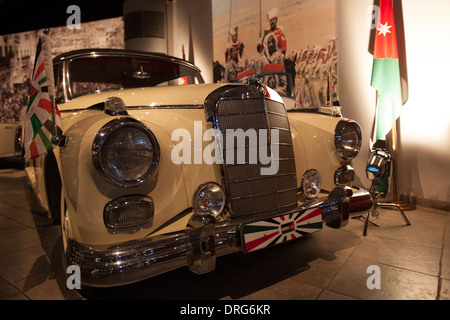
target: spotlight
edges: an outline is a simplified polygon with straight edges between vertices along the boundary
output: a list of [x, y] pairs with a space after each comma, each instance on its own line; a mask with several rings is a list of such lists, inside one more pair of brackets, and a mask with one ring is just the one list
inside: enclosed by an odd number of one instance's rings
[[387, 150], [385, 141], [378, 140], [374, 146], [371, 154], [367, 163], [366, 169], [366, 173], [367, 177], [371, 180], [380, 179], [390, 176], [391, 159], [391, 155]]

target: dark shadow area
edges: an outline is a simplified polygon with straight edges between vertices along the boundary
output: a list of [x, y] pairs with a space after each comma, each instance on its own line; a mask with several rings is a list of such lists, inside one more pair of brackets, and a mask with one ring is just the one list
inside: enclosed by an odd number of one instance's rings
[[20, 170], [24, 168], [24, 166], [22, 158], [0, 158], [0, 169], [16, 169]]
[[[82, 297], [75, 291], [68, 290], [66, 286], [66, 274], [63, 266], [62, 249], [62, 244], [60, 238], [59, 226], [55, 225], [52, 220], [47, 218], [45, 210], [41, 206], [35, 195], [24, 171], [20, 169], [21, 160], [12, 160], [4, 161], [0, 161], [0, 167], [2, 175], [0, 178], [0, 192], [2, 204], [2, 216], [10, 219], [23, 228], [23, 238], [17, 233], [8, 235], [11, 237], [18, 237], [17, 241], [34, 241], [31, 243], [19, 243], [17, 248], [11, 248], [10, 252], [13, 254], [22, 250], [31, 252], [29, 258], [24, 257], [25, 261], [32, 261], [31, 266], [26, 266], [24, 270], [28, 270], [28, 274], [20, 288], [24, 293], [33, 292], [33, 288], [40, 286], [46, 281], [56, 279], [60, 291], [65, 300], [81, 299]], [[49, 292], [50, 298], [56, 295]], [[44, 293], [39, 292], [39, 297]], [[18, 266], [19, 269], [23, 267]]]

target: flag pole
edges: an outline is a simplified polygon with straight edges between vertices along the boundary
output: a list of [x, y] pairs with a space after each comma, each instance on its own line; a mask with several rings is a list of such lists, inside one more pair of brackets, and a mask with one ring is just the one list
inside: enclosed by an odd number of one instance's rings
[[42, 29], [44, 36], [45, 42], [44, 40], [43, 49], [44, 53], [47, 76], [48, 86], [48, 90], [51, 107], [52, 127], [52, 131], [51, 144], [58, 146], [63, 146], [66, 142], [65, 137], [61, 135], [58, 131], [58, 126], [56, 120], [56, 114], [55, 99], [56, 91], [54, 81], [52, 58], [51, 48], [49, 44], [49, 37], [52, 31], [48, 28]]
[[49, 97], [51, 106], [52, 124], [52, 143], [57, 131], [56, 127], [55, 116], [54, 96], [53, 71], [51, 61], [51, 51], [48, 44], [48, 37], [51, 33], [50, 29], [44, 28], [42, 31], [44, 35], [43, 47], [44, 57], [44, 62], [46, 66], [48, 89]]
[[393, 184], [392, 182], [393, 203], [404, 211], [415, 210], [416, 208], [414, 204], [407, 203], [400, 200], [399, 198], [397, 185], [398, 175], [397, 171], [398, 167], [397, 162], [398, 137], [397, 130], [398, 125], [396, 124], [400, 121], [400, 117], [393, 123], [392, 134], [392, 147], [394, 155], [393, 160], [393, 169], [392, 176]]

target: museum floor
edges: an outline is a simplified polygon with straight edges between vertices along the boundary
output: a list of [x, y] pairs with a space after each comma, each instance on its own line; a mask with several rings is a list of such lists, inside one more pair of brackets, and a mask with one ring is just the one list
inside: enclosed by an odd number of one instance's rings
[[[69, 290], [66, 286], [66, 275], [61, 266], [60, 235], [59, 226], [52, 225], [45, 217], [31, 211], [25, 190], [26, 182], [24, 171], [0, 163], [0, 299], [7, 300], [147, 299], [218, 300], [240, 299], [245, 300], [334, 300], [347, 299], [370, 300], [450, 300], [450, 213], [420, 206], [406, 213], [412, 225], [407, 227], [397, 211], [381, 210], [377, 220], [373, 220], [378, 226], [370, 225], [367, 237], [362, 236], [363, 221], [354, 219], [343, 229], [335, 230], [326, 227], [321, 231], [282, 246], [268, 249], [251, 254], [235, 254], [217, 259], [217, 267], [214, 272], [201, 276], [193, 274], [185, 268], [173, 271], [157, 277], [127, 286], [112, 288], [83, 288], [79, 290]], [[368, 284], [376, 284], [375, 275], [380, 275], [380, 289], [375, 288], [369, 289]], [[371, 266], [378, 266], [379, 270], [374, 272]]]

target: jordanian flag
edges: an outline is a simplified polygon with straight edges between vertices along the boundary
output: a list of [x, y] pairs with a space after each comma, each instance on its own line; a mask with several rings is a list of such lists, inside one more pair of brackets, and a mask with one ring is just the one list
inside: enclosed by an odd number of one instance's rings
[[54, 148], [51, 139], [54, 132], [54, 126], [53, 121], [56, 121], [56, 130], [55, 134], [61, 134], [61, 120], [59, 110], [54, 102], [54, 111], [52, 111], [51, 95], [54, 95], [53, 76], [50, 50], [47, 46], [47, 38], [39, 38], [32, 77], [27, 106], [24, 133], [25, 137], [24, 142], [25, 156], [24, 154], [25, 162], [48, 153]]
[[397, 43], [392, 2], [392, 0], [380, 0], [379, 9], [379, 14], [377, 22], [376, 35], [374, 45], [373, 66], [371, 86], [375, 88], [378, 92], [378, 102], [376, 120], [375, 140], [385, 140], [385, 136], [389, 133], [401, 112], [402, 100]]

